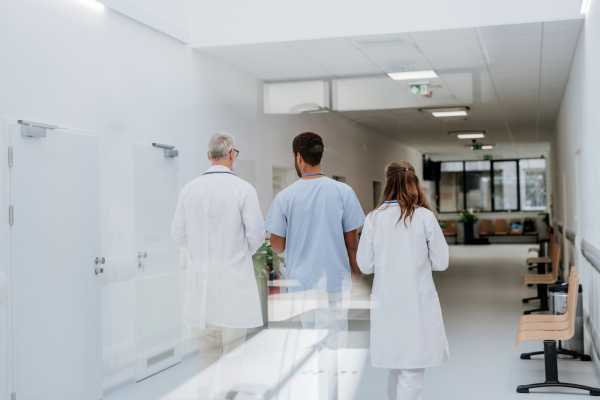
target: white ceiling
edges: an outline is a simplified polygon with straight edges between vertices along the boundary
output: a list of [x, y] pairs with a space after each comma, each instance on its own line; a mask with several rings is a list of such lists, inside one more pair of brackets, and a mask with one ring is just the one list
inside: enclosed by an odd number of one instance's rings
[[[440, 78], [431, 80], [432, 99], [419, 98], [415, 105], [379, 102], [380, 106], [352, 108], [337, 107], [341, 115], [427, 153], [466, 155], [465, 142], [448, 135], [447, 131], [481, 129], [490, 132], [484, 141], [498, 145], [492, 154], [508, 156], [522, 156], [526, 149], [548, 148], [535, 143], [547, 142], [562, 98], [583, 20], [562, 21], [358, 37], [205, 48], [199, 50], [248, 72], [268, 82], [302, 81], [315, 79], [340, 80], [342, 86], [351, 84], [358, 93], [375, 99], [384, 84], [389, 97], [390, 84], [406, 96], [406, 82], [395, 82], [386, 77], [385, 73], [405, 69], [422, 70], [435, 69]], [[418, 107], [444, 105], [470, 105], [469, 115], [465, 118], [439, 119], [418, 111]]]

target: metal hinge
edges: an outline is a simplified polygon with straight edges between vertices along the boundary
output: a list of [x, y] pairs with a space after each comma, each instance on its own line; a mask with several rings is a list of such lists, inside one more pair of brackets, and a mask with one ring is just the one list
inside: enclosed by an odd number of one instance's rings
[[12, 205], [10, 205], [9, 208], [9, 225], [11, 225], [12, 226], [14, 222], [14, 209]]
[[8, 149], [8, 166], [11, 167], [13, 166], [13, 149], [14, 148], [10, 147]]

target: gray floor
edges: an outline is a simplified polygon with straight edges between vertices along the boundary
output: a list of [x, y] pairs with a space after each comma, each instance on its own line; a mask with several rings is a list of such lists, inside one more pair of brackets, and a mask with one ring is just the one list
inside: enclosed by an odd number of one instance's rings
[[[517, 385], [544, 381], [543, 360], [519, 360], [520, 352], [541, 350], [542, 342], [525, 342], [515, 347], [515, 339], [519, 319], [524, 309], [533, 308], [536, 304], [525, 305], [520, 302], [521, 298], [535, 295], [534, 289], [521, 287], [522, 275], [527, 271], [524, 263], [529, 245], [462, 246], [451, 246], [451, 265], [447, 271], [433, 274], [440, 297], [450, 348], [450, 363], [426, 371], [423, 400], [446, 399], [488, 399], [535, 398], [579, 399], [588, 393], [571, 390], [555, 390], [539, 389], [538, 393], [518, 394], [514, 391]], [[108, 400], [157, 400], [195, 376], [197, 364], [197, 355], [186, 359], [180, 364], [136, 384], [124, 388], [104, 398]], [[357, 375], [354, 393], [347, 398], [359, 399], [385, 399], [387, 371], [373, 368], [366, 363]], [[598, 382], [591, 363], [569, 360], [559, 360], [559, 376], [561, 381], [598, 386]], [[355, 320], [351, 320], [348, 349], [368, 349], [368, 321], [364, 310], [354, 310]], [[294, 328], [297, 322], [273, 324], [272, 328]]]

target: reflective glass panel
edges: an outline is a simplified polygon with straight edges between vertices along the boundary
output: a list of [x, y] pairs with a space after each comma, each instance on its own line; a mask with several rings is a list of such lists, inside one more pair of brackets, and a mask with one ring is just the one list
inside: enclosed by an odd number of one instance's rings
[[456, 212], [464, 209], [463, 182], [463, 162], [442, 162], [441, 167], [441, 172], [439, 188], [439, 194], [440, 212]]
[[501, 210], [518, 210], [517, 183], [517, 161], [493, 161], [494, 175], [493, 179], [494, 183], [494, 208], [496, 211]]
[[466, 179], [466, 193], [467, 209], [472, 209], [475, 211], [491, 211], [491, 190], [490, 167], [490, 161], [470, 161], [465, 163]]
[[522, 210], [528, 211], [543, 210], [547, 207], [546, 175], [546, 159], [526, 159], [519, 161], [520, 183], [520, 188], [521, 204]]

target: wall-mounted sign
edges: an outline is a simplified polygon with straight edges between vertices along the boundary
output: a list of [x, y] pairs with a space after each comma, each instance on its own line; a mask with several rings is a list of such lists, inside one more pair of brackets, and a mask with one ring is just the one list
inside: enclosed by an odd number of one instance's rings
[[409, 94], [412, 95], [428, 95], [430, 92], [430, 88], [429, 83], [421, 83], [419, 84], [410, 84], [409, 87]]
[[484, 155], [483, 158], [485, 160], [492, 160], [493, 158], [493, 156], [491, 155]]

